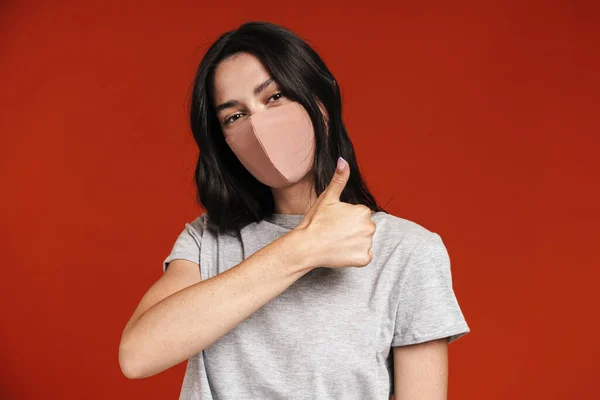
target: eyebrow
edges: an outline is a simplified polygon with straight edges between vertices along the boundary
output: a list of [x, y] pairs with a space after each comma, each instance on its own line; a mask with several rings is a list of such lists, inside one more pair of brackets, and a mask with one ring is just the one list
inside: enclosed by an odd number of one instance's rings
[[[257, 86], [255, 87], [253, 91], [254, 95], [258, 95], [270, 85], [274, 82], [273, 78], [269, 78]], [[215, 108], [215, 112], [218, 114], [220, 111], [224, 109], [233, 107], [239, 104], [239, 102], [235, 100], [230, 100], [219, 105]]]

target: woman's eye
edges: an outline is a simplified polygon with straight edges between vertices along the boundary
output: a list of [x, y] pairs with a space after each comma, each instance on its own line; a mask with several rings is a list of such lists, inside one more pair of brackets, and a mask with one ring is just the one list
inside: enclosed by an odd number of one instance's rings
[[224, 124], [227, 124], [233, 122], [238, 119], [241, 115], [241, 114], [237, 113], [239, 114], [235, 114], [228, 118], [224, 121]]
[[276, 93], [270, 97], [269, 96], [269, 100], [274, 99], [275, 102], [277, 100], [284, 96], [282, 92], [278, 92]]

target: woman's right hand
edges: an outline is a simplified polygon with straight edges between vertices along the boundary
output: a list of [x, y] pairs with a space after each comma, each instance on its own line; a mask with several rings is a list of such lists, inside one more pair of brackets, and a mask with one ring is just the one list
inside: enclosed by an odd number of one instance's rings
[[294, 230], [304, 232], [310, 243], [311, 254], [307, 255], [313, 267], [341, 268], [346, 267], [364, 267], [372, 261], [373, 255], [371, 250], [373, 237], [376, 229], [376, 224], [371, 218], [373, 211], [363, 204], [356, 205], [340, 202], [340, 196], [349, 178], [350, 172], [346, 160], [340, 159], [331, 182], [319, 197], [300, 223]]

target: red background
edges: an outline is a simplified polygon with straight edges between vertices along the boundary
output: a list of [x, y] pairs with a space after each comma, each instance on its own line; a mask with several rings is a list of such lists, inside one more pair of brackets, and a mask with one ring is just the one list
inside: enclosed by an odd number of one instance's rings
[[591, 399], [597, 379], [598, 340], [599, 192], [598, 148], [600, 97], [600, 12], [596, 2], [512, 2], [375, 3], [365, 6], [323, 2], [61, 2], [3, 2], [0, 24], [1, 188], [1, 244], [3, 257], [0, 395], [3, 399], [80, 399], [177, 398], [186, 363], [144, 380], [127, 380], [120, 371], [117, 356], [121, 331], [144, 293], [162, 274], [161, 264], [184, 225], [202, 211], [194, 203], [193, 173], [197, 151], [187, 125], [186, 100], [197, 64], [207, 47], [222, 32], [252, 18], [283, 24], [310, 41], [336, 76], [343, 93], [345, 121], [357, 150], [359, 163], [375, 196], [392, 214], [415, 221], [443, 236], [451, 257], [455, 291], [472, 332], [450, 346], [450, 399]]

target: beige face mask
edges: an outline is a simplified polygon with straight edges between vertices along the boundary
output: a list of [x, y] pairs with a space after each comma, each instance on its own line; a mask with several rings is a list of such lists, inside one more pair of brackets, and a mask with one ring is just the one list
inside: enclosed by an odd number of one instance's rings
[[308, 113], [299, 103], [293, 102], [252, 115], [240, 124], [232, 133], [225, 137], [227, 143], [243, 165], [257, 180], [271, 187], [278, 188], [288, 186], [299, 181], [308, 173], [312, 166], [314, 157], [314, 129]]

